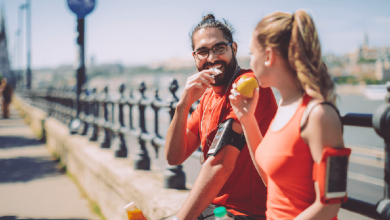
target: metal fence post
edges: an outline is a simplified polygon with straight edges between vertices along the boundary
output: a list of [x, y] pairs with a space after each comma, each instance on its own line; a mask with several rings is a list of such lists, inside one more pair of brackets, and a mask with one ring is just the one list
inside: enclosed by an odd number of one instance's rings
[[88, 119], [90, 112], [90, 105], [89, 107], [90, 102], [89, 98], [89, 93], [87, 88], [86, 85], [83, 85], [79, 99], [80, 101], [79, 100], [81, 106], [80, 107], [79, 119], [81, 120], [82, 124], [82, 129], [80, 135], [84, 135], [83, 136], [87, 134], [89, 128], [89, 124]]
[[125, 137], [125, 133], [124, 112], [123, 113], [124, 104], [126, 101], [124, 95], [125, 85], [121, 84], [119, 88], [120, 98], [117, 103], [118, 103], [118, 110], [119, 116], [118, 114], [119, 120], [119, 124], [115, 124], [114, 128], [113, 126], [113, 130], [115, 133], [115, 146], [113, 147], [115, 150], [115, 157], [123, 157], [123, 158], [127, 157], [128, 152], [127, 150]]
[[48, 117], [54, 116], [53, 115], [54, 105], [53, 94], [54, 88], [51, 86], [50, 86], [47, 91], [47, 99], [48, 113]]
[[69, 127], [71, 131], [71, 134], [76, 134], [80, 125], [81, 124], [79, 119], [78, 118], [79, 100], [77, 96], [78, 96], [76, 92], [76, 86], [74, 86], [71, 90], [69, 94], [69, 116], [70, 114], [69, 121], [65, 124], [69, 124]]
[[133, 123], [133, 117], [132, 113], [133, 107], [134, 106], [136, 101], [133, 96], [133, 90], [134, 89], [130, 88], [129, 94], [129, 98], [127, 102], [127, 103], [129, 107], [129, 129], [130, 131], [134, 131], [135, 129]]
[[61, 95], [62, 93], [61, 88], [56, 87], [54, 95], [55, 104], [54, 105], [54, 117], [59, 120], [61, 121], [60, 119], [62, 115], [61, 109], [62, 107], [62, 102]]
[[150, 158], [148, 154], [148, 152], [146, 148], [146, 141], [142, 137], [148, 134], [146, 128], [146, 118], [145, 113], [146, 105], [145, 101], [147, 101], [147, 99], [144, 94], [146, 90], [146, 86], [144, 82], [143, 81], [140, 85], [139, 90], [141, 94], [141, 97], [138, 104], [139, 110], [139, 123], [140, 133], [138, 139], [139, 143], [139, 147], [136, 151], [134, 155], [134, 169], [139, 170], [150, 170]]
[[104, 136], [101, 138], [103, 139], [101, 142], [100, 147], [103, 148], [110, 148], [111, 141], [110, 132], [109, 128], [111, 123], [109, 121], [109, 115], [108, 106], [107, 106], [109, 102], [108, 91], [108, 86], [106, 86], [103, 91], [104, 93], [104, 94], [101, 98], [100, 102], [101, 102], [103, 108], [102, 110], [105, 118], [100, 121], [100, 125], [99, 127], [104, 129]]
[[165, 143], [165, 141], [161, 136], [159, 133], [159, 110], [167, 105], [166, 103], [161, 101], [158, 94], [159, 90], [157, 88], [155, 91], [155, 96], [153, 102], [152, 101], [151, 106], [153, 109], [155, 114], [154, 125], [155, 130], [154, 132], [154, 136], [151, 142], [151, 143], [155, 150], [156, 154], [156, 158], [158, 158], [159, 149], [160, 147], [164, 147]]
[[59, 94], [60, 102], [61, 102], [59, 111], [60, 113], [59, 120], [66, 124], [66, 122], [68, 115], [69, 103], [68, 96], [69, 92], [67, 87], [64, 87], [63, 89], [63, 93], [61, 93]]
[[388, 93], [386, 96], [386, 103], [378, 107], [373, 116], [372, 120], [373, 126], [378, 135], [384, 139], [385, 162], [384, 177], [385, 186], [384, 189], [384, 199], [380, 201], [377, 205], [377, 212], [381, 215], [383, 219], [388, 220], [390, 219], [390, 104], [389, 106], [390, 100], [390, 82], [387, 82], [387, 89]]
[[[186, 189], [185, 184], [186, 180], [185, 173], [184, 174], [182, 165], [168, 165], [164, 173], [164, 188], [182, 189]], [[170, 85], [169, 89], [172, 95], [170, 99], [169, 101], [168, 99], [169, 105], [169, 112], [172, 122], [172, 120], [174, 116], [177, 103], [179, 99], [177, 98], [176, 94], [175, 94], [178, 89], [178, 83], [176, 79], [173, 79], [170, 84]]]
[[95, 100], [94, 100], [96, 93], [97, 89], [95, 88], [93, 89], [92, 89], [86, 98], [87, 98], [87, 109], [85, 110], [87, 113], [87, 114], [84, 119], [85, 123], [89, 124], [88, 125], [87, 132], [86, 130], [85, 134], [87, 137], [91, 137], [93, 133], [93, 125], [95, 114]]
[[93, 118], [92, 122], [93, 128], [92, 133], [89, 140], [92, 141], [97, 141], [98, 139], [99, 128], [100, 114], [99, 115], [100, 111], [99, 93], [97, 93], [97, 89], [95, 87], [94, 91], [95, 90], [91, 99], [92, 99], [92, 103], [91, 103], [93, 111]]

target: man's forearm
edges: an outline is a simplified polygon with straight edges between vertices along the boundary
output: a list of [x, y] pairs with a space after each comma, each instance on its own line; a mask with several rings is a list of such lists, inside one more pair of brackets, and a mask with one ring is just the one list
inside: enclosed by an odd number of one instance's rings
[[228, 168], [222, 166], [221, 164], [215, 165], [206, 161], [203, 166], [188, 197], [180, 210], [177, 214], [178, 220], [193, 220], [197, 218], [207, 207], [217, 195], [220, 191], [234, 169]]
[[176, 106], [176, 111], [168, 129], [165, 145], [165, 155], [167, 160], [169, 164], [181, 164], [185, 160], [186, 154], [186, 149], [187, 141], [186, 132], [187, 120], [189, 109], [179, 103], [177, 107]]

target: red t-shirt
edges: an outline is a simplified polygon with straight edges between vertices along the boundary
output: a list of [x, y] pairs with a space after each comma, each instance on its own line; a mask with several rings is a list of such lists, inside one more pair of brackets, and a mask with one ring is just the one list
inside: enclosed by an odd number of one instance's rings
[[[238, 157], [233, 171], [226, 183], [211, 204], [224, 206], [229, 211], [236, 215], [245, 215], [260, 218], [265, 215], [266, 205], [266, 199], [267, 191], [258, 173], [254, 166], [249, 153], [248, 147], [245, 144]], [[239, 123], [228, 98], [233, 82], [223, 95], [214, 94], [212, 89], [208, 89], [200, 100], [200, 103], [192, 114], [187, 123], [187, 127], [191, 132], [199, 137], [201, 141], [204, 157], [207, 158], [207, 153], [215, 135], [217, 126], [224, 121], [230, 118], [232, 118]], [[259, 125], [262, 134], [264, 136], [275, 114], [277, 109], [276, 101], [271, 88], [260, 88], [258, 104], [255, 112], [255, 116]], [[243, 76], [254, 77], [252, 70], [242, 70], [238, 71], [238, 76], [234, 81], [235, 84]]]

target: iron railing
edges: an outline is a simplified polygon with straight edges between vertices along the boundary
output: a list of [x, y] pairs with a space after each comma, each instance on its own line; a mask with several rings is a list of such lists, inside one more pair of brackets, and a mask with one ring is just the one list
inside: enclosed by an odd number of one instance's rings
[[[139, 98], [135, 98], [131, 89], [126, 97], [125, 92], [125, 85], [121, 85], [118, 91], [120, 95], [117, 99], [109, 96], [107, 85], [99, 94], [95, 88], [90, 92], [84, 87], [77, 103], [75, 90], [64, 87], [57, 89], [51, 88], [35, 90], [29, 90], [28, 98], [36, 105], [48, 111], [49, 116], [56, 118], [69, 126], [71, 134], [77, 134], [89, 136], [91, 141], [99, 142], [101, 148], [115, 148], [115, 157], [128, 157], [128, 150], [126, 136], [132, 136], [138, 140], [138, 149], [133, 153], [134, 168], [140, 170], [150, 170], [151, 161], [145, 144], [151, 144], [158, 154], [158, 149], [164, 146], [165, 140], [159, 132], [159, 111], [165, 109], [169, 114], [172, 121], [179, 98], [175, 95], [179, 85], [176, 80], [172, 80], [169, 87], [170, 95], [164, 102], [159, 96], [159, 90], [157, 89], [153, 98], [149, 100], [145, 95], [146, 87], [144, 81], [138, 86]], [[373, 128], [384, 141], [385, 169], [384, 183], [385, 187], [383, 199], [374, 204], [349, 197], [346, 203], [341, 204], [343, 208], [373, 218], [390, 219], [390, 113], [389, 97], [390, 91], [390, 83], [387, 87], [389, 93], [386, 98], [387, 102], [378, 108], [374, 114], [349, 113], [341, 117], [343, 125]], [[185, 174], [181, 165], [177, 166], [168, 166], [164, 174], [164, 188], [185, 189]], [[154, 112], [154, 132], [147, 131], [145, 109], [152, 108]], [[125, 123], [124, 106], [128, 106], [128, 123]], [[136, 123], [133, 114], [138, 107], [138, 126], [133, 125]], [[192, 107], [191, 112], [196, 108]], [[117, 114], [114, 113], [117, 108]]]

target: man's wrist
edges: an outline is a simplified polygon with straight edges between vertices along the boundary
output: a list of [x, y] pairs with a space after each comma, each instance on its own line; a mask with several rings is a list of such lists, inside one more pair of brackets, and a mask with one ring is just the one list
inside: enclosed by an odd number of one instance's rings
[[184, 103], [180, 100], [177, 104], [176, 108], [176, 112], [177, 111], [187, 112], [188, 113], [191, 108], [192, 105], [189, 105]]

